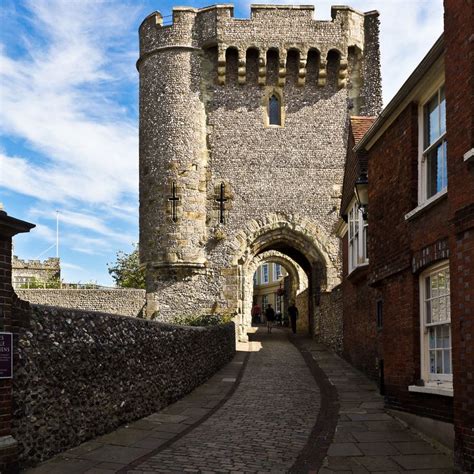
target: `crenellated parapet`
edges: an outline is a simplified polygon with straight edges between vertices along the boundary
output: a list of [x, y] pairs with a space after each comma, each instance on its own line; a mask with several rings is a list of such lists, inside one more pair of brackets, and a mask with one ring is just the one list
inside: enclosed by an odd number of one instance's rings
[[[160, 13], [156, 12], [145, 19], [140, 28], [140, 57], [138, 66], [150, 56], [170, 48], [179, 49], [196, 49], [204, 51], [215, 48], [217, 52], [215, 71], [215, 82], [220, 85], [226, 84], [230, 69], [235, 68], [238, 85], [246, 85], [249, 81], [248, 72], [251, 67], [259, 68], [256, 81], [259, 86], [268, 85], [269, 69], [277, 69], [276, 86], [283, 87], [287, 82], [290, 68], [297, 69], [295, 83], [299, 88], [311, 81], [321, 87], [328, 86], [328, 71], [334, 71], [334, 87], [343, 88], [349, 85], [351, 73], [351, 50], [359, 52], [358, 61], [367, 61], [364, 55], [368, 25], [378, 24], [378, 12], [362, 13], [345, 6], [331, 7], [332, 21], [322, 21], [314, 18], [314, 5], [252, 5], [250, 19], [234, 19], [232, 5], [217, 5], [205, 8], [178, 7], [173, 9], [172, 21], [166, 22]], [[257, 51], [256, 65], [250, 65], [249, 53]], [[354, 77], [354, 83], [363, 84], [363, 78]], [[308, 69], [317, 71], [308, 78]], [[357, 74], [361, 75], [364, 68], [358, 68]], [[236, 60], [228, 61], [234, 55]]]

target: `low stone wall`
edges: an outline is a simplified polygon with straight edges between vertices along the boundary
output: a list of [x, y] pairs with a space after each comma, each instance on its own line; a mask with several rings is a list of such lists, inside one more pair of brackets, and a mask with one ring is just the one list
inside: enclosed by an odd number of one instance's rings
[[141, 316], [144, 311], [145, 301], [145, 290], [137, 289], [123, 289], [118, 289], [17, 289], [16, 292], [20, 298], [34, 304], [60, 307], [90, 311], [95, 311], [128, 316]]
[[20, 332], [14, 379], [14, 416], [13, 433], [20, 446], [20, 460], [22, 467], [33, 465], [86, 440], [113, 430], [120, 425], [150, 414], [175, 401], [202, 383], [230, 360], [235, 352], [235, 329], [233, 323], [220, 326], [202, 327], [174, 326], [142, 319], [40, 306], [32, 306], [28, 326]]
[[337, 353], [341, 354], [343, 350], [343, 308], [342, 291], [341, 286], [336, 286], [331, 292], [321, 293], [320, 304], [316, 310], [316, 320], [315, 335], [319, 341], [332, 349]]

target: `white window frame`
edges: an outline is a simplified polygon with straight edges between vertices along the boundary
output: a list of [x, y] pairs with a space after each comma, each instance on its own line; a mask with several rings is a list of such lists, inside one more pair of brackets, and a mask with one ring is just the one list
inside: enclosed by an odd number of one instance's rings
[[[448, 184], [432, 196], [428, 197], [427, 176], [427, 162], [426, 155], [441, 143], [446, 143], [446, 131], [442, 134], [429, 146], [425, 150], [425, 107], [434, 96], [435, 95], [440, 93], [441, 88], [445, 85], [445, 81], [444, 77], [441, 77], [433, 83], [431, 87], [427, 89], [425, 93], [421, 98], [418, 109], [418, 139], [419, 147], [418, 168], [418, 206], [428, 201], [430, 202], [435, 200], [445, 194], [447, 189]], [[446, 158], [446, 168], [447, 166], [447, 156]]]
[[265, 310], [269, 303], [268, 302], [268, 295], [262, 295], [262, 303], [261, 305], [262, 311], [266, 311]]
[[268, 284], [269, 282], [269, 267], [268, 263], [264, 263], [266, 264], [262, 264], [261, 269], [261, 284]]
[[348, 263], [349, 273], [361, 266], [368, 264], [367, 249], [367, 237], [368, 225], [367, 220], [364, 220], [362, 211], [360, 209], [356, 200], [354, 199], [349, 207], [348, 218]]
[[[420, 291], [420, 343], [421, 377], [427, 386], [444, 386], [452, 389], [452, 338], [450, 309], [450, 292], [448, 284], [447, 303], [446, 310], [450, 317], [443, 322], [435, 323], [426, 323], [427, 319], [427, 315], [426, 304], [427, 300], [426, 289], [426, 279], [432, 275], [446, 269], [449, 277], [449, 261], [445, 260], [428, 268], [421, 274], [419, 279]], [[451, 374], [433, 374], [430, 372], [429, 341], [429, 327], [449, 325], [450, 345], [449, 349], [451, 358], [450, 363]]]
[[[273, 281], [277, 281], [281, 278], [282, 274], [282, 268], [281, 264], [275, 263], [274, 262], [273, 271]], [[278, 270], [279, 268], [279, 272]]]
[[277, 312], [281, 312], [282, 302], [282, 297], [278, 296], [278, 294], [276, 293], [274, 294], [275, 304], [275, 311]]

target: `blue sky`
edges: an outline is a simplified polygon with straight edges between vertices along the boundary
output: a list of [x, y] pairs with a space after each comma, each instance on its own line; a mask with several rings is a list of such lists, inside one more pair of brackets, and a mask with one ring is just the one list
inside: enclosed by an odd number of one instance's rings
[[[107, 272], [107, 262], [113, 262], [118, 250], [130, 251], [138, 238], [138, 75], [134, 65], [138, 55], [138, 26], [146, 15], [158, 9], [163, 15], [171, 14], [172, 5], [208, 6], [208, 1], [159, 2], [154, 0], [119, 1], [111, 0], [1, 0], [0, 5], [0, 186], [0, 201], [10, 215], [35, 223], [37, 227], [30, 233], [17, 236], [14, 241], [15, 253], [22, 258], [55, 256], [56, 209], [60, 217], [60, 250], [63, 280], [71, 282], [96, 281], [105, 285], [113, 284]], [[363, 11], [378, 9], [381, 14], [381, 43], [384, 102], [388, 102], [442, 32], [442, 0], [369, 0], [337, 1], [313, 1], [316, 7], [316, 19], [330, 19], [330, 5], [344, 3]], [[235, 2], [235, 17], [249, 17], [250, 2]], [[293, 3], [260, 1], [254, 3]]]

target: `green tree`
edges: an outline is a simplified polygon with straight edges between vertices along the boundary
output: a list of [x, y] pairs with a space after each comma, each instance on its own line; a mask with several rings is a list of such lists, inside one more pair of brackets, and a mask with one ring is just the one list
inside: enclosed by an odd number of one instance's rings
[[140, 267], [138, 245], [134, 245], [134, 249], [130, 254], [123, 251], [117, 252], [115, 263], [108, 264], [108, 271], [114, 280], [117, 286], [125, 288], [134, 288], [145, 289], [145, 269]]
[[45, 281], [44, 280], [40, 280], [33, 276], [27, 283], [22, 283], [19, 287], [22, 289], [57, 289], [61, 288], [61, 281], [56, 277], [50, 279]]

